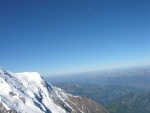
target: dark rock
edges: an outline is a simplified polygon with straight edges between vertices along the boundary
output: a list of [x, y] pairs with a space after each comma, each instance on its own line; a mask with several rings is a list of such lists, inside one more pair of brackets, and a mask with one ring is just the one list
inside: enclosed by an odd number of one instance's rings
[[16, 93], [10, 91], [9, 94], [12, 96], [16, 96], [18, 94], [14, 94]]

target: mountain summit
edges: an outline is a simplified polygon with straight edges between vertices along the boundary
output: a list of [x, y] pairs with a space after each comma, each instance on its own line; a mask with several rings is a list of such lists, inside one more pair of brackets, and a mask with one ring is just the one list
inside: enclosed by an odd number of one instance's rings
[[48, 83], [41, 77], [39, 73], [35, 72], [31, 72], [13, 73], [9, 71], [7, 71], [2, 68], [0, 68], [0, 113], [108, 113], [108, 111], [100, 105], [92, 100], [85, 96], [79, 97], [81, 96], [74, 96], [70, 94], [67, 94], [66, 92], [59, 88], [55, 87]]

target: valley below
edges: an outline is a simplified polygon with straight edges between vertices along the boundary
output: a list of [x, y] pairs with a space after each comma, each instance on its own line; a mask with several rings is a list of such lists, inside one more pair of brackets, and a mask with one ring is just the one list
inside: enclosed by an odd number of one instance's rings
[[79, 74], [75, 75], [65, 76], [66, 75], [47, 78], [46, 79], [46, 80], [51, 82], [54, 86], [60, 87], [68, 93], [70, 93], [74, 95], [79, 95], [77, 96], [85, 95], [104, 106], [110, 113], [150, 113], [150, 85], [150, 69], [134, 69], [136, 70], [125, 71], [109, 72], [99, 73], [97, 72], [88, 74], [86, 73]]

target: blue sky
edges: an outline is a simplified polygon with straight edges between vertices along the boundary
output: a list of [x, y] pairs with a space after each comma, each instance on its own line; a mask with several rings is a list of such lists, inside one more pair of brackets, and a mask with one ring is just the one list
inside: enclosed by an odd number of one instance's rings
[[0, 66], [14, 72], [29, 71], [36, 71], [44, 75], [60, 74], [77, 72], [97, 70], [117, 68], [150, 64], [150, 0], [44, 0], [1, 0], [0, 5]]

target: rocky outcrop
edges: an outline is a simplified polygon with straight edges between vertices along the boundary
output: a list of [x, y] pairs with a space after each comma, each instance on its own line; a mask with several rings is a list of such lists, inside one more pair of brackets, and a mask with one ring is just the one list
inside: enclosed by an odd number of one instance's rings
[[0, 113], [17, 113], [16, 110], [8, 110], [4, 107], [2, 103], [0, 101]]
[[92, 100], [86, 96], [80, 96], [82, 97], [78, 96], [69, 96], [70, 102], [68, 102], [69, 104], [75, 111], [72, 111], [72, 113], [109, 113], [107, 110], [98, 103]]

